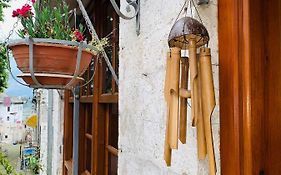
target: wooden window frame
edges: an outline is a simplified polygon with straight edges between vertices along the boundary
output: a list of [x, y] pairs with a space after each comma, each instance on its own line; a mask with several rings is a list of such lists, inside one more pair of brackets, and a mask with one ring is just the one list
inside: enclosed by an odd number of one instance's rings
[[[108, 144], [110, 136], [109, 131], [109, 123], [111, 115], [110, 111], [111, 109], [111, 104], [118, 104], [118, 87], [111, 77], [111, 92], [104, 93], [104, 80], [108, 78], [105, 69], [107, 66], [101, 57], [100, 59], [96, 59], [94, 68], [96, 68], [93, 83], [88, 85], [80, 90], [80, 110], [79, 155], [79, 174], [92, 174], [96, 175], [109, 174], [108, 169], [108, 154], [118, 155], [118, 148], [115, 148]], [[66, 175], [72, 170], [72, 159], [71, 161], [72, 153], [72, 124], [73, 97], [71, 91], [65, 91], [65, 95], [64, 134], [64, 155], [63, 174]], [[110, 6], [113, 16], [113, 28], [118, 28], [119, 18], [113, 9], [109, 1], [94, 1], [86, 7], [89, 14], [92, 14], [91, 18], [94, 20], [94, 24], [99, 24], [95, 26], [98, 35], [104, 37], [105, 35], [103, 27], [104, 23], [103, 16], [106, 17], [106, 13], [103, 7], [109, 8]], [[118, 45], [118, 30], [114, 30], [112, 37], [116, 40], [112, 44], [112, 63], [114, 70], [118, 69], [117, 63]], [[91, 172], [86, 170], [86, 162], [85, 143], [87, 139], [92, 140], [91, 144], [92, 146], [91, 163]], [[86, 133], [88, 120], [87, 122], [88, 115], [92, 115], [92, 129], [91, 133]], [[91, 105], [92, 110], [92, 114], [87, 113], [87, 106]], [[89, 79], [91, 75], [88, 70], [83, 77]], [[93, 88], [89, 88], [92, 84]]]

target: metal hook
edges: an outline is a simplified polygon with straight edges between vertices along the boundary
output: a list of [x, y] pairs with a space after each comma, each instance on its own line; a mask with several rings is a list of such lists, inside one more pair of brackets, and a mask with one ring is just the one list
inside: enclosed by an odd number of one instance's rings
[[128, 12], [130, 10], [130, 6], [132, 6], [133, 7], [135, 12], [133, 16], [127, 16], [122, 13], [119, 8], [116, 2], [114, 1], [116, 0], [110, 0], [111, 3], [114, 9], [119, 16], [124, 19], [127, 20], [134, 19], [132, 18], [136, 17], [136, 32], [138, 36], [140, 33], [140, 0], [126, 0], [128, 4], [126, 8]]

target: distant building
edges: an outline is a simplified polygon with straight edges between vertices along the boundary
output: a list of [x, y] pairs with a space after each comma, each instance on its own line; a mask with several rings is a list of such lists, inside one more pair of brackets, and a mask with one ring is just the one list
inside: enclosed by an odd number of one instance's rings
[[23, 106], [26, 102], [26, 98], [20, 97], [10, 97], [4, 94], [1, 94], [0, 97], [0, 142], [9, 143], [13, 143], [19, 141], [20, 141], [24, 138], [25, 130], [24, 124], [23, 121]]

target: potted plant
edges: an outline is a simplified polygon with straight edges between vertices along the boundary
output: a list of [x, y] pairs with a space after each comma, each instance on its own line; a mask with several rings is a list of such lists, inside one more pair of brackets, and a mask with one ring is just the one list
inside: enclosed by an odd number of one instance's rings
[[33, 156], [29, 156], [28, 161], [28, 169], [29, 169], [34, 173], [32, 174], [37, 174], [41, 173], [38, 171], [42, 170], [41, 171], [43, 170], [43, 166], [40, 161], [39, 157], [35, 155], [31, 155]]
[[[24, 78], [24, 81], [31, 85], [36, 83], [32, 77], [33, 71], [36, 78], [40, 84], [49, 85], [66, 85], [74, 77], [75, 79], [72, 84], [73, 85], [79, 82], [82, 79], [78, 77], [84, 73], [92, 59], [99, 51], [95, 45], [102, 45], [102, 48], [106, 43], [105, 38], [101, 44], [94, 41], [87, 43], [83, 33], [84, 30], [81, 24], [78, 29], [73, 29], [71, 26], [69, 21], [70, 17], [69, 9], [63, 0], [55, 0], [55, 6], [53, 5], [54, 1], [48, 0], [38, 1], [32, 0], [32, 5], [26, 4], [21, 8], [14, 10], [12, 16], [19, 19], [23, 27], [23, 28], [18, 31], [18, 35], [24, 39], [9, 43], [9, 49], [11, 49], [18, 67], [23, 73], [20, 77]], [[32, 61], [33, 65], [34, 66], [30, 67], [30, 62]]]

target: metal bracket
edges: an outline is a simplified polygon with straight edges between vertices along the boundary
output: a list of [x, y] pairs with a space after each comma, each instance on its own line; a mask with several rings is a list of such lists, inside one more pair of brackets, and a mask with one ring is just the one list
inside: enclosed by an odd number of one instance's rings
[[198, 0], [197, 4], [199, 5], [204, 4], [208, 4], [209, 2], [209, 0]]
[[136, 18], [136, 32], [138, 36], [140, 33], [140, 0], [126, 0], [128, 4], [126, 7], [126, 11], [129, 12], [131, 11], [130, 5], [131, 6], [133, 7], [135, 12], [134, 15], [130, 16], [127, 16], [122, 13], [119, 8], [116, 2], [114, 1], [116, 0], [110, 0], [111, 3], [114, 9], [118, 15], [122, 18], [126, 20], [130, 20], [134, 18], [135, 16]]

